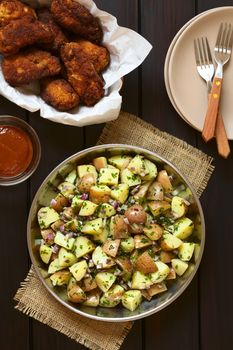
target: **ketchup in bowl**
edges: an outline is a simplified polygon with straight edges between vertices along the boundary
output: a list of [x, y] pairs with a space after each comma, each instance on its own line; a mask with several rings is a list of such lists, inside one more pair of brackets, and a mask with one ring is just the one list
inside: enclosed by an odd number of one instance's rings
[[28, 167], [32, 159], [33, 154], [33, 150], [32, 143], [28, 135], [22, 130], [17, 127], [8, 125], [0, 125], [0, 176], [9, 177], [15, 176], [20, 174], [24, 172]]

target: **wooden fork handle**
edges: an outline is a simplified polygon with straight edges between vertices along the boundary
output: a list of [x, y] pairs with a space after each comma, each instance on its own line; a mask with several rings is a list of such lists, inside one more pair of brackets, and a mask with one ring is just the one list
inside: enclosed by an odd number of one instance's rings
[[218, 152], [222, 157], [226, 158], [229, 156], [230, 152], [230, 148], [227, 135], [226, 132], [222, 116], [220, 112], [219, 111], [217, 118], [215, 133], [216, 137]]
[[214, 78], [209, 100], [207, 112], [205, 117], [204, 128], [203, 126], [202, 136], [206, 143], [207, 142], [215, 136], [215, 130], [217, 118], [219, 107], [221, 91], [222, 83], [222, 79], [220, 78]]

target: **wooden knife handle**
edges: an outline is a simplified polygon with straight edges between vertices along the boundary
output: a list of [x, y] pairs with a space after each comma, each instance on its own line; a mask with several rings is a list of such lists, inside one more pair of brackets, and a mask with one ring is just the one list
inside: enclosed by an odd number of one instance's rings
[[203, 139], [207, 142], [215, 136], [215, 130], [220, 100], [221, 89], [222, 85], [222, 79], [218, 78], [214, 78], [213, 84], [212, 87], [210, 94], [207, 112], [205, 117], [205, 121], [203, 129], [202, 134]]
[[218, 152], [222, 157], [226, 158], [229, 156], [230, 152], [230, 148], [227, 135], [226, 132], [222, 116], [220, 112], [219, 111], [217, 118], [215, 133], [216, 137]]

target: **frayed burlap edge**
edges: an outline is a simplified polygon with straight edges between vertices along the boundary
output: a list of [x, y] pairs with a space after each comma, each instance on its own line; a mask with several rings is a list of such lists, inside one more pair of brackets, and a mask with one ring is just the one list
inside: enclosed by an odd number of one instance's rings
[[[115, 350], [119, 349], [124, 340], [131, 328], [133, 324], [132, 322], [117, 323], [109, 323], [98, 321], [88, 319], [73, 312], [67, 309], [53, 298], [51, 296], [44, 287], [32, 267], [24, 281], [20, 283], [20, 287], [13, 299], [17, 302], [16, 309], [33, 318], [47, 325], [60, 332], [90, 349], [97, 350], [101, 350], [105, 349], [110, 350]], [[38, 297], [38, 303], [43, 304], [42, 312], [37, 304], [36, 306], [35, 293]]]

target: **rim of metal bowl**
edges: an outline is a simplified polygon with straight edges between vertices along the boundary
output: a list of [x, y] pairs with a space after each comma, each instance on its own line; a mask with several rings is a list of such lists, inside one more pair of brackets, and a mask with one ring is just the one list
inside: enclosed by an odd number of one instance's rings
[[[89, 318], [96, 320], [108, 322], [121, 322], [132, 321], [144, 318], [158, 312], [166, 307], [176, 300], [181, 295], [191, 282], [195, 275], [199, 267], [203, 254], [205, 243], [205, 223], [203, 211], [198, 197], [193, 187], [184, 175], [172, 163], [156, 153], [141, 147], [124, 144], [104, 144], [85, 149], [69, 157], [62, 162], [55, 168], [49, 174], [42, 183], [35, 195], [30, 208], [27, 225], [27, 238], [28, 248], [31, 260], [37, 274], [40, 280], [52, 296], [63, 305], [70, 310], [83, 316]], [[160, 305], [151, 310], [146, 311], [138, 315], [134, 315], [127, 317], [122, 317], [116, 318], [112, 317], [106, 318], [105, 317], [88, 314], [76, 308], [64, 301], [47, 285], [38, 268], [31, 247], [31, 221], [33, 208], [36, 203], [41, 189], [51, 176], [58, 171], [61, 166], [68, 162], [73, 160], [78, 157], [87, 155], [96, 150], [105, 150], [109, 148], [125, 148], [134, 152], [139, 152], [146, 153], [154, 157], [156, 157], [173, 168], [180, 176], [190, 188], [195, 199], [201, 219], [202, 227], [202, 235], [199, 256], [194, 269], [187, 280], [173, 296]]]

